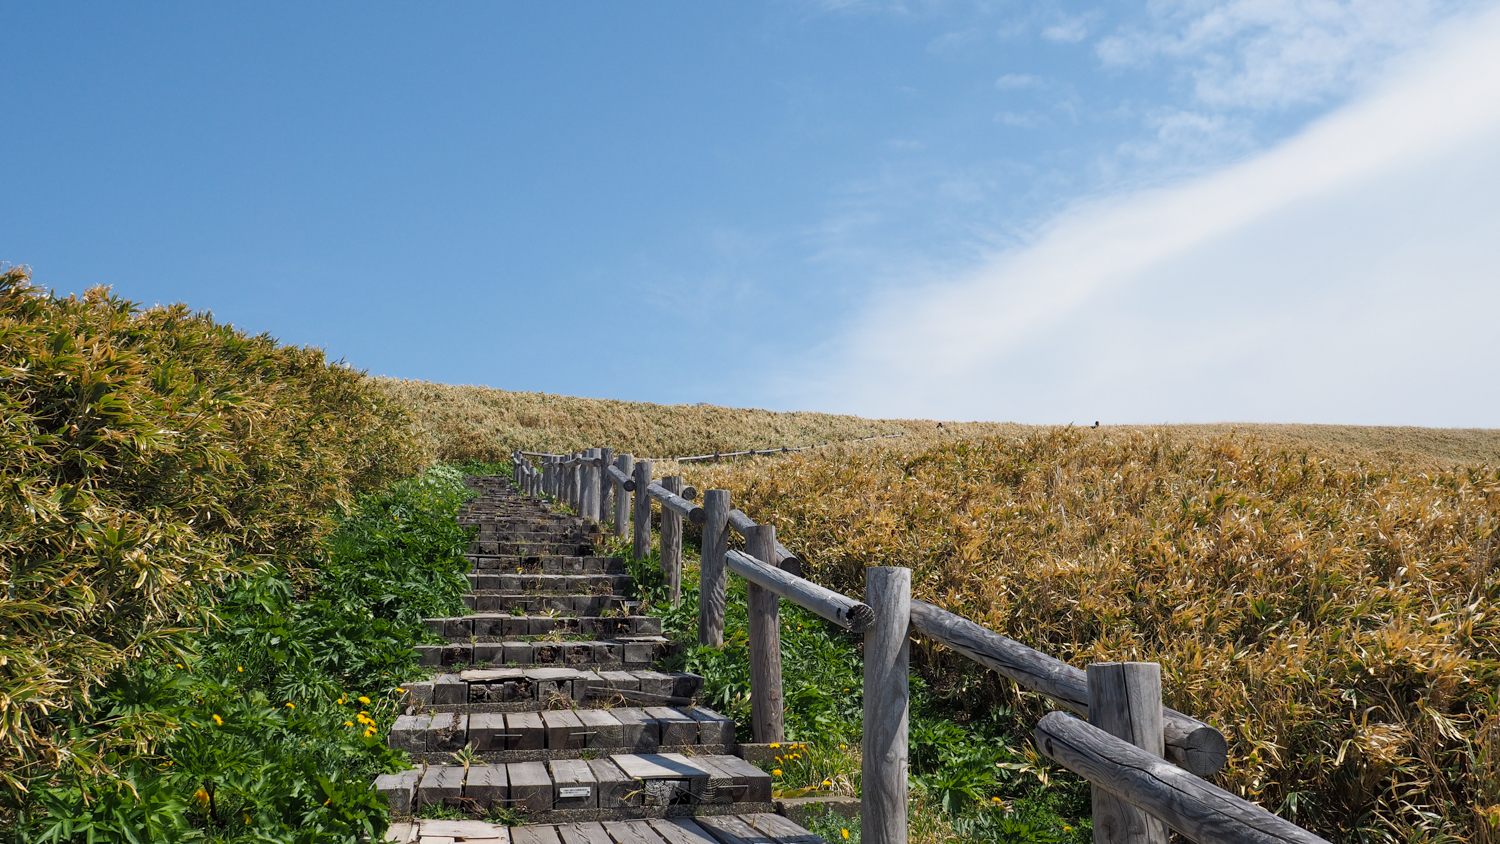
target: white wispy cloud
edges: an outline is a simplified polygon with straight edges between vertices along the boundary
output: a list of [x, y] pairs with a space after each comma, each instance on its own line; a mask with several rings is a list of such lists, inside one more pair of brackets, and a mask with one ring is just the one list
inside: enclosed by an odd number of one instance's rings
[[1149, 22], [1134, 25], [1099, 39], [1095, 51], [1107, 66], [1134, 66], [1160, 59], [1170, 60], [1175, 71], [1187, 77], [1198, 100], [1208, 106], [1264, 109], [1321, 102], [1359, 83], [1388, 56], [1415, 43], [1441, 19], [1469, 5], [1461, 0], [1232, 0], [1228, 2], [1152, 4]]
[[1020, 73], [1006, 73], [997, 78], [994, 84], [998, 90], [1020, 90], [1038, 88], [1044, 84], [1044, 80], [1034, 74]]
[[1043, 39], [1053, 42], [1069, 44], [1083, 42], [1089, 35], [1092, 27], [1099, 17], [1095, 12], [1082, 14], [1063, 16], [1042, 28], [1040, 34]]
[[1427, 32], [1430, 41], [1399, 56], [1362, 93], [1286, 142], [1227, 167], [1172, 186], [1100, 198], [1078, 205], [1039, 228], [1022, 247], [999, 252], [966, 274], [879, 295], [811, 358], [821, 362], [774, 386], [786, 403], [875, 414], [1023, 419], [1033, 421], [1262, 419], [1495, 425], [1500, 418], [1500, 336], [1493, 323], [1500, 306], [1500, 274], [1493, 250], [1500, 237], [1500, 157], [1500, 8]]

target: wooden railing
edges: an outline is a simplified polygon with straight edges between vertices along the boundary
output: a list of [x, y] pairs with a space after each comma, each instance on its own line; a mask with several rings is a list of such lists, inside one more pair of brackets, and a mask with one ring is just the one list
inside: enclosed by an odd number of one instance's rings
[[[1039, 720], [1033, 739], [1042, 754], [1089, 780], [1093, 788], [1094, 841], [1105, 844], [1166, 844], [1169, 828], [1196, 842], [1328, 844], [1323, 839], [1202, 779], [1223, 769], [1228, 754], [1224, 736], [1212, 726], [1162, 705], [1160, 665], [1141, 662], [1094, 663], [1081, 670], [933, 605], [911, 599], [910, 570], [899, 567], [868, 567], [863, 602], [801, 578], [802, 561], [776, 539], [774, 526], [758, 524], [732, 506], [727, 490], [707, 490], [700, 507], [696, 492], [674, 476], [653, 480], [651, 462], [601, 448], [565, 455], [513, 452], [516, 485], [528, 495], [551, 498], [600, 525], [611, 522], [618, 537], [630, 535], [636, 560], [650, 555], [653, 501], [661, 508], [660, 557], [674, 605], [681, 601], [682, 519], [701, 526], [698, 643], [722, 648], [728, 572], [747, 581], [753, 734], [757, 742], [785, 741], [778, 615], [780, 599], [791, 601], [864, 639], [861, 836], [869, 844], [904, 844], [907, 840], [909, 645], [913, 633], [938, 642], [1082, 717], [1055, 710]], [[745, 538], [745, 552], [729, 549], [731, 531]]]

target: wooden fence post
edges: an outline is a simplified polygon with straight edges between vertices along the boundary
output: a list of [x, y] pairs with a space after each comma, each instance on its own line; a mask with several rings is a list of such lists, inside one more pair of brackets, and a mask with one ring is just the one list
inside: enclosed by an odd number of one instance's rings
[[[779, 597], [773, 592], [748, 583], [749, 649], [751, 676], [752, 728], [755, 741], [759, 743], [780, 742], [785, 741], [783, 702], [784, 698], [779, 631]], [[756, 525], [747, 536], [747, 550], [750, 555], [775, 567], [775, 531], [772, 525]]]
[[554, 468], [553, 466], [554, 458], [547, 457], [543, 459], [543, 493], [548, 497], [552, 497], [554, 488]]
[[[614, 516], [616, 536], [623, 539], [629, 531], [631, 507], [630, 493], [625, 490], [622, 483], [616, 489]], [[616, 457], [615, 463], [617, 468], [626, 475], [632, 475], [634, 461], [631, 454], [622, 454]]]
[[633, 477], [635, 484], [633, 547], [633, 557], [637, 560], [645, 559], [649, 555], [651, 543], [651, 498], [647, 490], [651, 482], [652, 472], [652, 460], [637, 460], [634, 466]]
[[578, 461], [583, 455], [582, 451], [571, 454], [573, 462], [569, 471], [569, 495], [570, 505], [577, 516], [582, 514], [582, 477], [583, 467]]
[[582, 495], [584, 515], [587, 520], [597, 523], [603, 518], [599, 506], [600, 502], [598, 477], [599, 467], [592, 461], [597, 461], [601, 454], [601, 448], [591, 448], [586, 450], [585, 455], [590, 462], [581, 467], [583, 471], [582, 475], [583, 483]]
[[865, 603], [874, 611], [874, 620], [864, 633], [864, 696], [861, 797], [861, 841], [871, 844], [906, 844], [908, 837], [907, 822], [908, 774], [910, 569], [897, 567], [874, 567], [866, 569]]
[[598, 483], [599, 488], [598, 517], [601, 526], [609, 519], [612, 513], [611, 500], [611, 493], [614, 487], [612, 479], [609, 475], [608, 470], [614, 458], [613, 450], [609, 448], [601, 448], [599, 452]]
[[728, 514], [731, 508], [729, 491], [721, 489], [709, 489], [704, 494], [705, 521], [702, 527], [700, 570], [699, 644], [722, 648], [725, 619], [726, 591], [726, 574], [724, 556], [728, 546]]
[[[683, 521], [680, 515], [667, 507], [663, 507], [660, 535], [661, 557], [661, 564], [666, 576], [672, 606], [677, 606], [681, 600], [682, 549]], [[670, 492], [680, 494], [684, 487], [683, 479], [679, 476], [667, 476], [662, 481], [662, 486]]]
[[[1143, 662], [1109, 662], [1089, 664], [1086, 669], [1089, 695], [1088, 721], [1095, 726], [1158, 757], [1164, 754], [1160, 664]], [[1127, 802], [1094, 785], [1092, 789], [1093, 840], [1098, 844], [1167, 844], [1168, 834], [1165, 824]]]

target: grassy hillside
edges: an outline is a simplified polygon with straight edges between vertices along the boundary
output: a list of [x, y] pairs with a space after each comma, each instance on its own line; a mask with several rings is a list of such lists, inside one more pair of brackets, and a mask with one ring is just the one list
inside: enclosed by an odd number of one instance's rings
[[[1500, 431], [1281, 425], [1066, 428], [948, 424], [602, 401], [384, 381], [413, 410], [447, 457], [488, 456], [514, 446], [551, 451], [605, 444], [652, 456], [815, 442], [899, 430], [908, 436], [763, 459], [684, 467], [695, 486], [728, 488], [747, 513], [775, 522], [785, 541], [809, 558], [814, 579], [857, 593], [863, 566], [896, 562], [913, 567], [917, 594], [1073, 662], [1130, 658], [1162, 661], [1170, 703], [1219, 725], [1231, 739], [1232, 760], [1224, 784], [1339, 840], [1499, 841], [1500, 620], [1489, 608], [1500, 595]], [[1038, 715], [1042, 704], [951, 656], [926, 647], [917, 656], [935, 692], [959, 701], [976, 714], [1009, 706]]]
[[[988, 435], [1014, 435], [1038, 428], [997, 422], [939, 422], [928, 420], [878, 420], [852, 416], [804, 412], [785, 413], [699, 404], [671, 405], [587, 398], [383, 378], [374, 382], [414, 413], [425, 435], [431, 438], [440, 460], [501, 460], [514, 448], [532, 451], [567, 451], [601, 445], [654, 458], [723, 451], [805, 445], [892, 433], [903, 433], [903, 443], [872, 442], [863, 447], [940, 443]], [[1445, 429], [1359, 426], [1222, 424], [1168, 426], [1175, 437], [1204, 441], [1236, 432], [1276, 446], [1312, 450], [1325, 457], [1427, 468], [1483, 464], [1500, 466], [1500, 429]], [[1108, 431], [1151, 431], [1157, 426], [1104, 426]]]

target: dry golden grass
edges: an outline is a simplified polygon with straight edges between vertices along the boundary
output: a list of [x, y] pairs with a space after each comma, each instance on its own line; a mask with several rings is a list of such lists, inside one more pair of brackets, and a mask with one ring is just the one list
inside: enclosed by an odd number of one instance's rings
[[[768, 461], [688, 469], [698, 488], [724, 487], [753, 518], [774, 522], [784, 542], [810, 560], [810, 577], [857, 595], [866, 565], [909, 565], [917, 595], [1078, 665], [1097, 660], [1142, 659], [1162, 662], [1168, 702], [1221, 727], [1230, 739], [1232, 758], [1223, 784], [1338, 840], [1496, 840], [1488, 819], [1500, 817], [1500, 777], [1493, 738], [1500, 673], [1500, 617], [1491, 606], [1500, 593], [1500, 472], [1493, 468], [1434, 470], [1361, 462], [1289, 445], [1302, 431], [1265, 438], [1168, 429], [1140, 431], [1056, 429], [953, 443], [830, 449]], [[959, 659], [924, 645], [916, 655], [933, 685], [979, 707], [1008, 703], [1040, 713], [1041, 705]]]
[[[755, 448], [791, 447], [897, 432], [905, 436], [899, 443], [872, 441], [863, 447], [937, 443], [990, 435], [1013, 435], [1040, 428], [999, 422], [942, 422], [927, 420], [883, 420], [808, 412], [786, 413], [698, 404], [674, 405], [582, 398], [472, 386], [454, 386], [421, 381], [382, 378], [374, 380], [416, 415], [423, 430], [434, 442], [441, 460], [506, 459], [511, 449], [563, 452], [600, 445], [655, 458]], [[1479, 464], [1500, 465], [1500, 430], [1298, 425], [1224, 425], [1169, 426], [1176, 435], [1206, 438], [1241, 432], [1271, 444], [1314, 449], [1322, 454], [1348, 459], [1426, 467]], [[1155, 426], [1105, 426], [1109, 432], [1155, 430]]]

